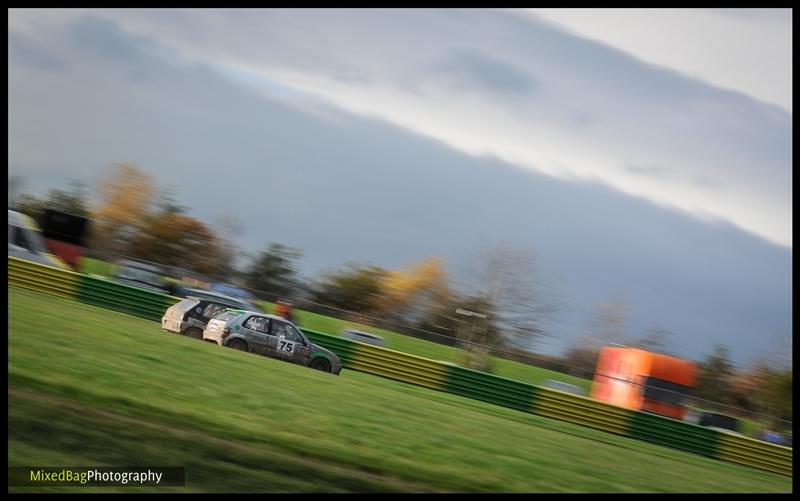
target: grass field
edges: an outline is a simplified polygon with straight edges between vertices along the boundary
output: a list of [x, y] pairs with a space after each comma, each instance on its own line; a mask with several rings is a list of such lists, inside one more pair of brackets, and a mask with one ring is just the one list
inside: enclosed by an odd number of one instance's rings
[[[208, 492], [393, 491], [430, 492], [791, 492], [791, 479], [450, 395], [345, 370], [340, 377], [162, 332], [157, 323], [9, 286], [9, 390], [8, 465], [186, 465], [188, 487], [157, 489]], [[118, 488], [124, 492], [145, 488]], [[9, 488], [18, 492], [33, 488]]]

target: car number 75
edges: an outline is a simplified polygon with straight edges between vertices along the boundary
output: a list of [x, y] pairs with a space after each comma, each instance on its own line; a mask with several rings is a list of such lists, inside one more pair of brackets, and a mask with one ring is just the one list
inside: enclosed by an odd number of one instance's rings
[[278, 352], [282, 354], [292, 354], [295, 349], [296, 343], [292, 341], [282, 339], [278, 339]]

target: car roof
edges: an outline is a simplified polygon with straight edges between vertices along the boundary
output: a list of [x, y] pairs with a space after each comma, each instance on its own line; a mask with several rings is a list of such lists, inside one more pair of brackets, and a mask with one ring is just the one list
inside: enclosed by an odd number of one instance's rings
[[195, 297], [202, 300], [216, 300], [223, 301], [229, 304], [247, 307], [245, 309], [258, 306], [251, 302], [240, 298], [230, 296], [212, 291], [190, 288], [183, 288], [188, 297]]
[[282, 317], [275, 315], [267, 313], [257, 311], [249, 310], [235, 310], [240, 311], [244, 314], [250, 314], [268, 318], [275, 320], [278, 320], [283, 322], [288, 323], [296, 327], [298, 327], [291, 322]]
[[34, 231], [40, 231], [38, 225], [34, 219], [27, 215], [18, 211], [8, 209], [9, 222], [12, 226], [16, 226], [25, 228], [30, 229]]

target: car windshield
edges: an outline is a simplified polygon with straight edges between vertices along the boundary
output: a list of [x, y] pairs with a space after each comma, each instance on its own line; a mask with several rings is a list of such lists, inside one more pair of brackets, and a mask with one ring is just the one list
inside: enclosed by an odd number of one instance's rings
[[124, 266], [119, 272], [117, 276], [123, 279], [133, 280], [159, 286], [161, 283], [161, 278], [158, 274], [144, 270], [127, 266]]
[[305, 342], [307, 342], [306, 338], [302, 334], [296, 327], [290, 325], [291, 331], [295, 333], [297, 337]]
[[31, 246], [31, 250], [36, 253], [40, 254], [49, 252], [42, 238], [41, 234], [37, 231], [30, 231], [27, 236], [29, 237], [29, 242]]

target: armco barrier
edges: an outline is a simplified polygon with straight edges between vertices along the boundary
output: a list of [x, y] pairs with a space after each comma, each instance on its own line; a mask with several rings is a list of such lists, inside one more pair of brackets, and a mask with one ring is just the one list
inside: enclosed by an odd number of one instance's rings
[[356, 355], [349, 368], [381, 376], [438, 390], [442, 389], [442, 384], [444, 377], [444, 366], [439, 362], [425, 358], [363, 343], [356, 343]]
[[586, 397], [570, 394], [547, 388], [538, 387], [536, 399], [532, 411], [537, 414], [621, 435], [628, 435], [632, 416], [635, 412], [630, 410], [597, 401]]
[[148, 319], [160, 321], [166, 309], [180, 299], [166, 295], [94, 277], [82, 276], [77, 291], [77, 299], [82, 302], [126, 313]]
[[78, 282], [83, 275], [76, 273], [15, 258], [8, 257], [8, 278], [9, 284], [70, 299], [76, 299], [76, 291]]
[[[430, 388], [597, 429], [785, 475], [792, 476], [792, 449], [714, 430], [652, 414], [623, 409], [587, 398], [500, 377], [450, 364], [349, 340], [310, 329], [300, 328], [311, 340], [335, 352], [347, 368]], [[179, 300], [172, 297], [14, 258], [8, 257], [9, 284], [128, 313], [148, 319], [159, 320], [167, 307]]]
[[355, 355], [356, 347], [353, 341], [306, 328], [300, 327], [300, 329], [311, 341], [331, 350], [338, 355], [342, 362], [344, 367], [349, 368]]
[[792, 448], [785, 447], [759, 441], [746, 437], [724, 433], [723, 432], [718, 446], [716, 457], [720, 459], [776, 472], [792, 477]]
[[716, 430], [692, 424], [653, 414], [641, 412], [635, 412], [632, 416], [628, 433], [631, 437], [666, 446], [708, 456], [715, 457], [716, 447], [720, 440], [722, 433]]
[[444, 391], [487, 402], [528, 412], [532, 410], [532, 404], [539, 389], [533, 385], [492, 375], [482, 372], [448, 364], [447, 369], [447, 375], [443, 389]]

